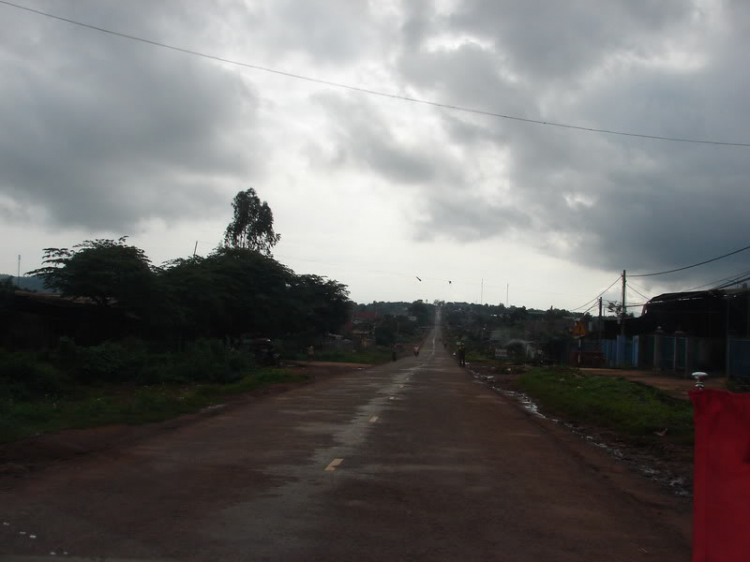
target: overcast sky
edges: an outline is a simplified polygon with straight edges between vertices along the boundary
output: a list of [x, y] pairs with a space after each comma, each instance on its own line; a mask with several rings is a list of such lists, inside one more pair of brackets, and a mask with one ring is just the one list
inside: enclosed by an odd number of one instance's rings
[[[596, 296], [625, 269], [633, 273], [659, 271], [700, 261], [748, 245], [750, 148], [679, 143], [585, 132], [471, 114], [364, 94], [196, 57], [117, 37], [0, 5], [0, 272], [15, 273], [18, 253], [24, 272], [39, 266], [44, 246], [70, 246], [85, 239], [127, 235], [157, 263], [197, 251], [205, 255], [219, 242], [230, 215], [234, 193], [252, 186], [271, 205], [282, 240], [274, 255], [297, 272], [328, 275], [348, 285], [354, 301], [434, 299], [504, 302], [509, 284], [510, 305], [573, 308]], [[185, 2], [181, 0], [16, 0], [19, 4], [109, 29], [229, 59], [354, 86], [531, 119], [651, 135], [750, 143], [749, 85], [750, 3], [741, 1], [450, 0], [296, 0]], [[645, 295], [689, 288], [750, 269], [750, 252], [683, 273], [635, 280]], [[638, 294], [628, 293], [629, 302], [644, 302]]]

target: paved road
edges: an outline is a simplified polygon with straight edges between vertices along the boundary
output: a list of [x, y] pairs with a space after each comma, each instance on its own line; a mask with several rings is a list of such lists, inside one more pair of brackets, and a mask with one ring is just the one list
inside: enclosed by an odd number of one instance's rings
[[503, 397], [474, 382], [433, 340], [441, 337], [437, 328], [426, 342], [420, 356], [309, 385], [187, 425], [121, 449], [80, 459], [37, 473], [0, 492], [0, 534], [0, 557], [63, 554], [149, 560], [411, 561], [580, 561], [689, 560], [685, 507], [614, 464], [612, 460], [547, 421], [534, 418]]

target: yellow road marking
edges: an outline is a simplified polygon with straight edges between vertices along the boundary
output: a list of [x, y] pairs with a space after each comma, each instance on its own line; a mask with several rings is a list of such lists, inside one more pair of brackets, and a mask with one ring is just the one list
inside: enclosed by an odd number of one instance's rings
[[369, 419], [370, 423], [374, 423], [378, 420], [378, 416], [373, 416], [370, 420]]
[[338, 466], [342, 463], [344, 459], [342, 458], [337, 458], [333, 460], [329, 463], [329, 464], [325, 469], [325, 471], [329, 471], [330, 472], [335, 471]]

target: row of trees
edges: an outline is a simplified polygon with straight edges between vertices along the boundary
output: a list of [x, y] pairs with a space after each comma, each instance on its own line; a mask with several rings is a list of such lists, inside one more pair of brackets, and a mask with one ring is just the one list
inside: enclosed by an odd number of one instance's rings
[[298, 275], [271, 257], [271, 250], [281, 237], [273, 231], [273, 216], [269, 207], [251, 189], [237, 194], [233, 203], [234, 216], [226, 231], [225, 242], [208, 256], [174, 259], [158, 267], [153, 265], [143, 250], [128, 243], [127, 238], [90, 240], [71, 248], [48, 248], [44, 250], [44, 267], [30, 273], [42, 277], [47, 287], [59, 291], [63, 296], [87, 299], [101, 310], [125, 314], [152, 333], [179, 334], [181, 340], [202, 337], [218, 337], [236, 339], [244, 336], [278, 338], [321, 334], [335, 331], [347, 320], [350, 304], [346, 287], [338, 282], [315, 275]]

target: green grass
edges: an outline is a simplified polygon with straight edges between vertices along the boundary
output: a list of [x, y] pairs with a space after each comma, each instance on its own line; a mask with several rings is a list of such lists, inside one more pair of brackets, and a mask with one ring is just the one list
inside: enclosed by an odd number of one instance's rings
[[111, 386], [96, 388], [82, 388], [69, 397], [57, 399], [49, 398], [25, 402], [8, 401], [0, 405], [0, 443], [9, 442], [40, 433], [70, 429], [79, 429], [116, 424], [128, 424], [133, 425], [162, 421], [184, 414], [193, 413], [218, 402], [228, 396], [241, 394], [273, 383], [300, 382], [306, 379], [307, 375], [295, 375], [279, 369], [265, 369], [251, 374], [234, 383], [229, 384], [171, 385], [140, 386], [136, 387]]
[[691, 443], [693, 438], [693, 417], [692, 406], [688, 401], [675, 398], [656, 388], [622, 378], [590, 376], [571, 369], [553, 368], [534, 368], [519, 377], [515, 383], [518, 388], [538, 401], [543, 408], [574, 423], [588, 424], [614, 431], [639, 442], [648, 443], [656, 440], [655, 432], [668, 428], [667, 439], [675, 443]]

